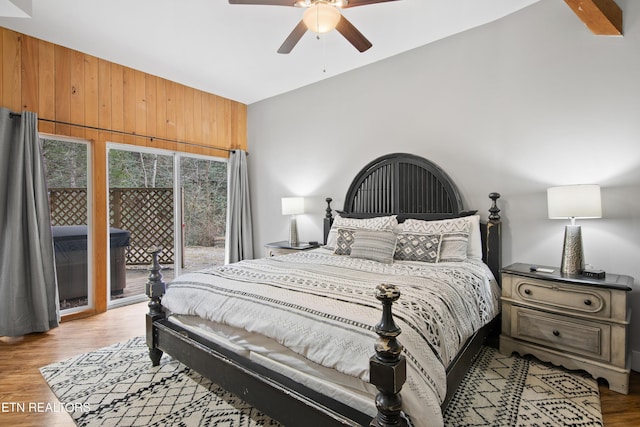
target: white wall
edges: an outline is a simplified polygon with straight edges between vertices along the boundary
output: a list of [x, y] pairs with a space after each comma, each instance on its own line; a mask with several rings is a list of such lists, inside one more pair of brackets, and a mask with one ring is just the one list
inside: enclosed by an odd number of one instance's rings
[[[518, 262], [559, 265], [565, 223], [546, 217], [546, 187], [577, 183], [599, 183], [602, 187], [604, 219], [582, 221], [586, 262], [599, 269], [633, 276], [640, 285], [640, 1], [616, 0], [624, 12], [624, 37], [594, 37], [562, 0], [543, 0], [506, 18], [351, 72], [249, 106], [249, 161], [257, 255], [265, 242], [287, 239], [288, 219], [280, 216], [280, 196], [307, 196], [308, 213], [299, 217], [298, 224], [301, 240], [321, 240], [325, 196], [334, 198], [334, 208], [341, 208], [350, 179], [370, 160], [391, 152], [407, 152], [426, 157], [441, 166], [458, 183], [467, 209], [479, 209], [486, 220], [489, 204], [488, 193], [496, 191], [502, 194], [499, 205], [504, 215], [504, 242], [503, 265]], [[635, 314], [632, 319], [631, 346], [636, 351], [634, 369], [640, 370], [640, 294], [635, 289], [630, 295]]]

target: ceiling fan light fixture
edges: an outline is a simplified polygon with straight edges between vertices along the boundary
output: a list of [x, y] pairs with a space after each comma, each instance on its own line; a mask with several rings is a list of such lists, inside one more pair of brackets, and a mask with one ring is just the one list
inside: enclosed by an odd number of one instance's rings
[[316, 3], [308, 8], [304, 13], [303, 18], [304, 23], [310, 31], [317, 33], [326, 33], [335, 29], [341, 18], [340, 12], [333, 6], [323, 3]]

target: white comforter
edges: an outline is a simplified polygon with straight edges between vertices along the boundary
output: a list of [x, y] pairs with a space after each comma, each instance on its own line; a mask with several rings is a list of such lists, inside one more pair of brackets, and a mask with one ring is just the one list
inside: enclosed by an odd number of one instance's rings
[[267, 336], [314, 362], [368, 382], [369, 361], [377, 335], [373, 331], [373, 326], [380, 320], [381, 305], [374, 297], [376, 285], [388, 282], [399, 287], [402, 296], [393, 308], [395, 321], [402, 330], [399, 340], [403, 345], [407, 363], [408, 379], [402, 390], [405, 411], [415, 426], [442, 426], [440, 405], [446, 393], [446, 368], [467, 338], [498, 314], [499, 289], [489, 270], [484, 264], [474, 261], [434, 264], [411, 262], [396, 262], [390, 265], [344, 256], [337, 256], [320, 249], [289, 255], [242, 262], [183, 275], [169, 285], [161, 303], [173, 313], [198, 316]]

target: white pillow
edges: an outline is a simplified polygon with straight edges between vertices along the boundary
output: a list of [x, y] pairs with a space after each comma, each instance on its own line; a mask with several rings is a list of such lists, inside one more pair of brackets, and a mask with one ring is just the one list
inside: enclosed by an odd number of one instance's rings
[[347, 218], [336, 215], [333, 222], [327, 237], [326, 249], [334, 250], [335, 248], [337, 237], [337, 229], [343, 229], [354, 230], [361, 229], [377, 231], [394, 231], [394, 229], [398, 224], [396, 215], [378, 217], [361, 219], [357, 218]]
[[482, 260], [482, 243], [480, 225], [480, 215], [472, 215], [472, 216], [461, 218], [468, 220], [470, 225], [469, 232], [469, 243], [467, 255], [468, 258], [479, 260]]
[[480, 230], [480, 215], [473, 215], [471, 216], [442, 220], [428, 221], [408, 219], [403, 222], [403, 231], [426, 234], [466, 233], [468, 233], [467, 258], [479, 260], [482, 260], [482, 246]]

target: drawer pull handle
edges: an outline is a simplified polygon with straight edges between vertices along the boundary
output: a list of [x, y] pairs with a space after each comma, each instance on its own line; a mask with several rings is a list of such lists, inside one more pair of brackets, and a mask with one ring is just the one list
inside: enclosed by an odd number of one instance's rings
[[592, 305], [592, 301], [590, 299], [586, 299], [584, 302], [584, 304], [588, 306]]
[[529, 289], [525, 289], [524, 292], [526, 295], [531, 295], [531, 290]]
[[557, 337], [561, 336], [560, 335], [560, 332], [557, 330], [553, 330], [553, 335]]

